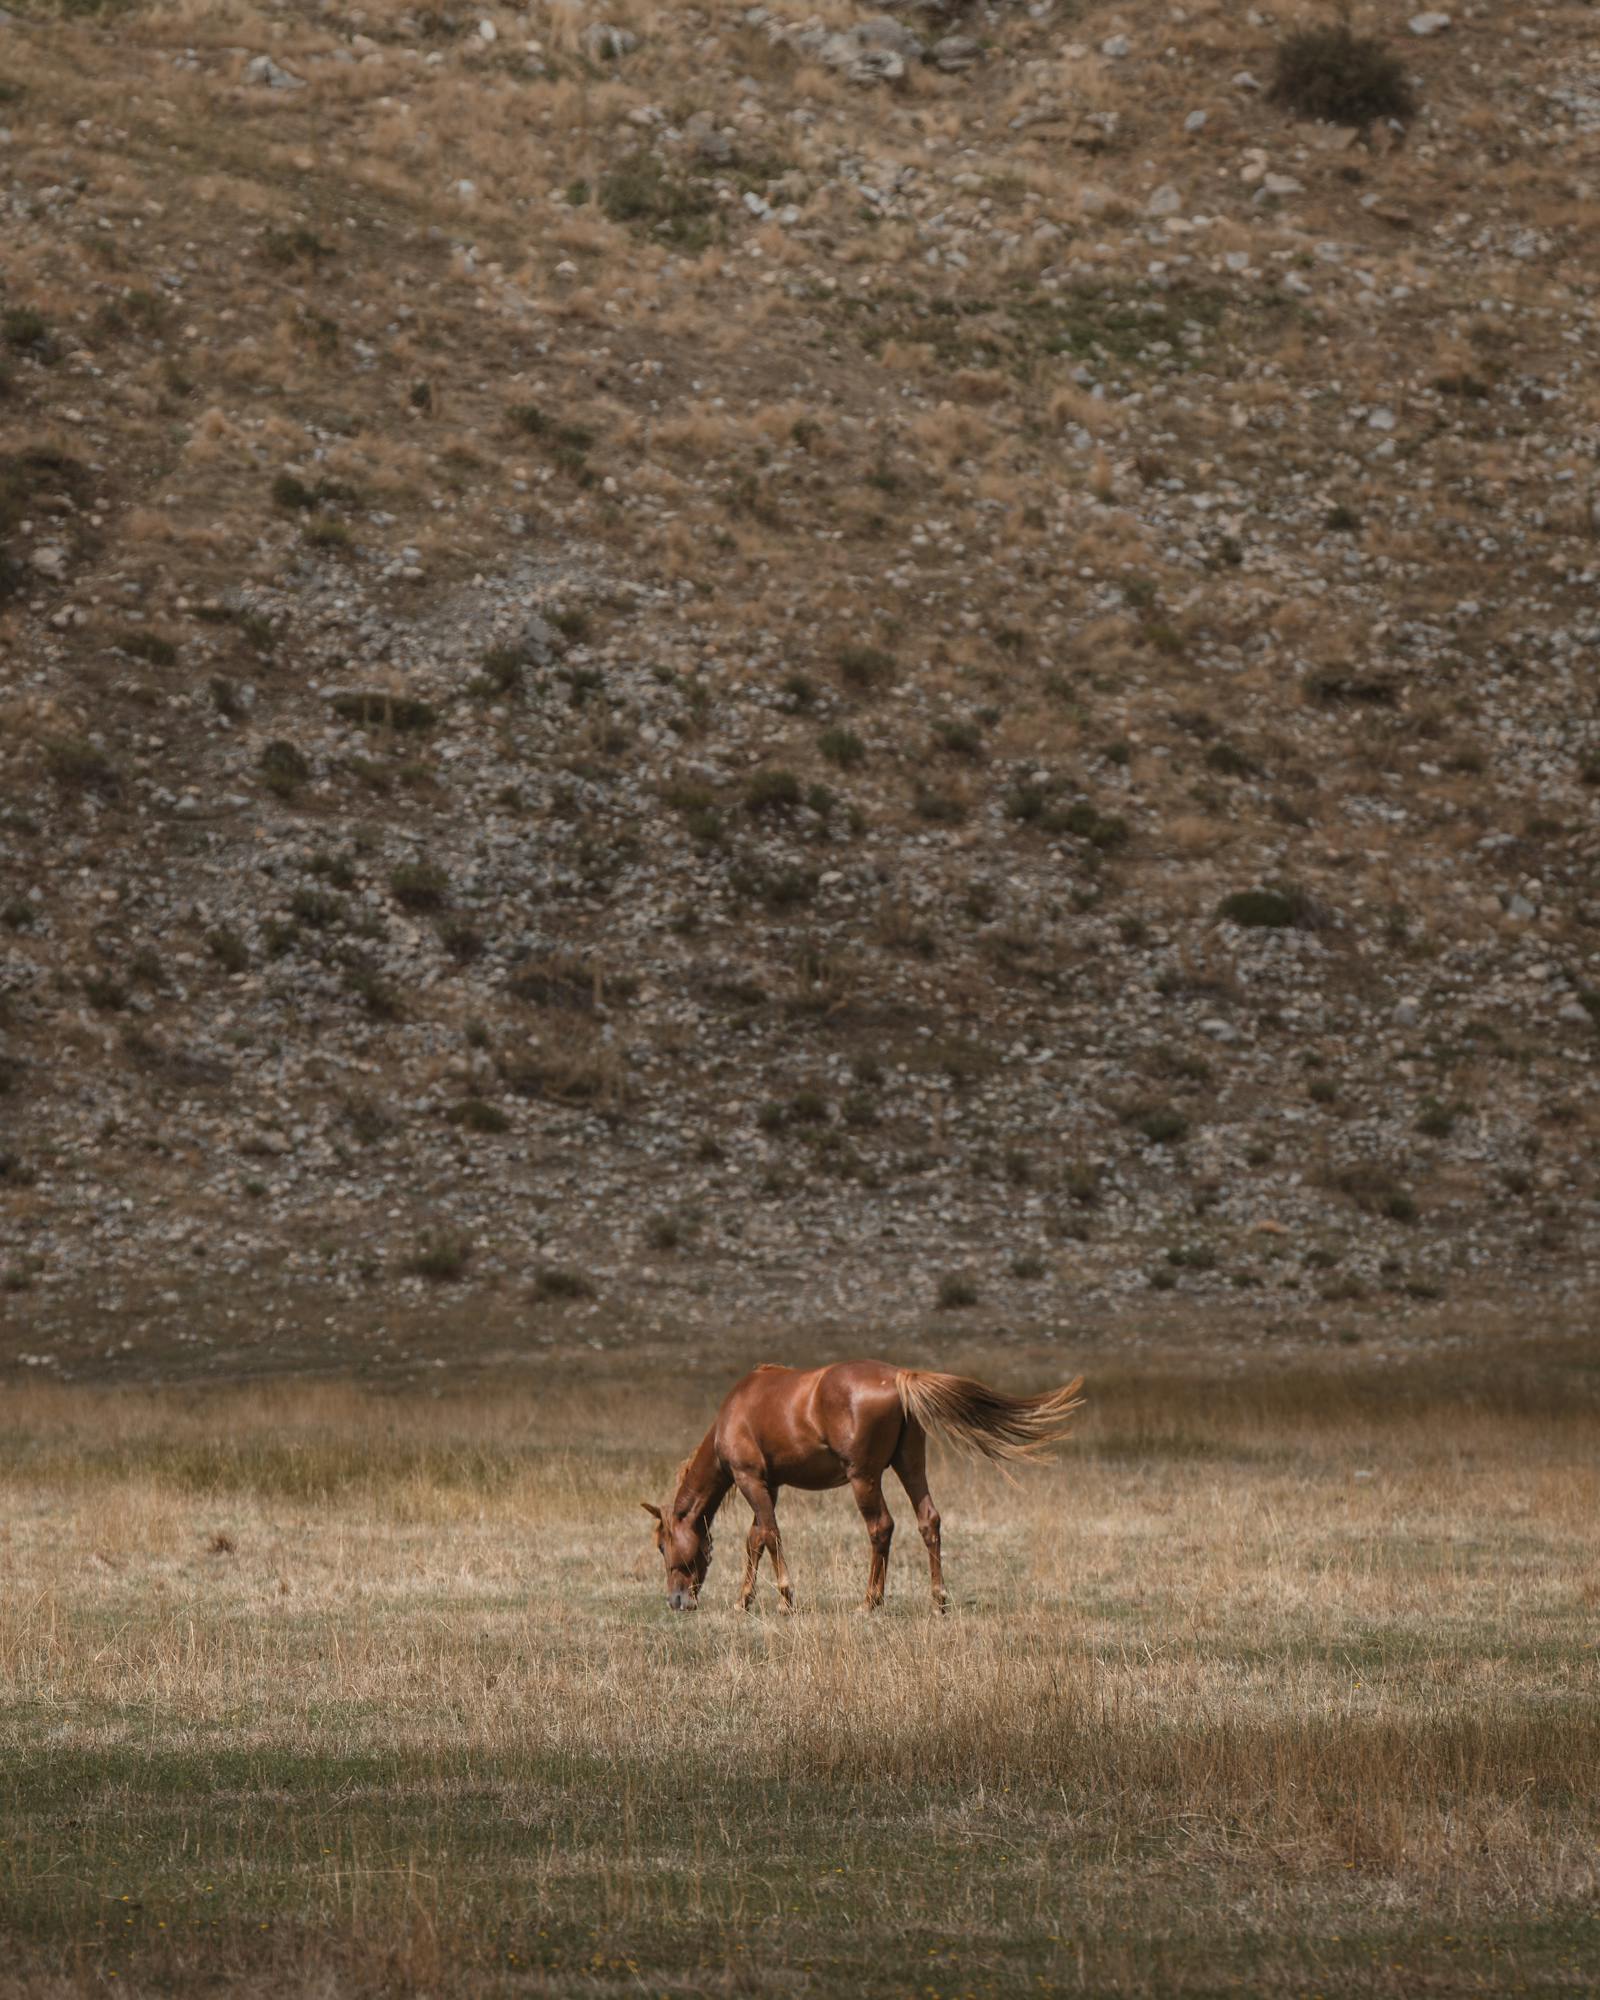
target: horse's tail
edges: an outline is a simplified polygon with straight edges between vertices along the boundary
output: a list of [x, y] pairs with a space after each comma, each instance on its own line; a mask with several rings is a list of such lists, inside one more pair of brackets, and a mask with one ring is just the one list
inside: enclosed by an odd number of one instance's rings
[[896, 1372], [896, 1387], [906, 1416], [960, 1448], [999, 1462], [1031, 1463], [1066, 1435], [1072, 1413], [1083, 1405], [1081, 1375], [1058, 1390], [1018, 1398], [993, 1389], [977, 1381], [946, 1373], [904, 1369]]

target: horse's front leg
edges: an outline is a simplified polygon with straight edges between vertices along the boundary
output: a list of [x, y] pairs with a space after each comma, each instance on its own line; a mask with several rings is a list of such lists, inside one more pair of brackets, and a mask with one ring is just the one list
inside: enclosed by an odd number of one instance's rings
[[776, 1517], [773, 1494], [762, 1475], [735, 1469], [733, 1474], [737, 1486], [752, 1508], [754, 1519], [747, 1541], [747, 1560], [739, 1607], [747, 1611], [752, 1599], [761, 1556], [764, 1551], [770, 1554], [775, 1583], [785, 1612], [794, 1610], [794, 1595], [785, 1563]]
[[871, 1559], [865, 1609], [874, 1610], [882, 1605], [894, 1525], [883, 1495], [880, 1476], [851, 1475], [851, 1489], [870, 1536]]
[[747, 1611], [754, 1595], [761, 1556], [766, 1546], [765, 1532], [758, 1521], [753, 1520], [747, 1539], [745, 1568], [739, 1598], [739, 1609]]

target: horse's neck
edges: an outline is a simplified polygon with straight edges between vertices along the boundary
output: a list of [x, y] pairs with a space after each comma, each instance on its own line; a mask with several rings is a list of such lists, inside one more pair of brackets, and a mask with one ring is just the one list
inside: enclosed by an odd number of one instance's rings
[[713, 1425], [683, 1470], [674, 1502], [674, 1514], [712, 1519], [732, 1484], [732, 1475], [720, 1460], [715, 1447], [715, 1429]]

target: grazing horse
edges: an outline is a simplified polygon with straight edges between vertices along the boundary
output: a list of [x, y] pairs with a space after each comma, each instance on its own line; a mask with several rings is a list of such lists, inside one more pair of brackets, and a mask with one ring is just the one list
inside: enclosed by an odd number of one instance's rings
[[668, 1605], [675, 1611], [694, 1610], [711, 1561], [713, 1518], [734, 1485], [753, 1508], [739, 1608], [750, 1607], [762, 1553], [768, 1553], [784, 1611], [795, 1604], [775, 1514], [775, 1495], [782, 1485], [818, 1491], [849, 1484], [867, 1528], [872, 1551], [865, 1608], [882, 1604], [893, 1526], [881, 1486], [884, 1472], [892, 1466], [914, 1508], [929, 1559], [934, 1608], [945, 1610], [938, 1515], [925, 1478], [927, 1432], [995, 1461], [1029, 1462], [1064, 1434], [1070, 1414], [1081, 1405], [1081, 1376], [1061, 1389], [1030, 1397], [1011, 1397], [968, 1378], [860, 1361], [801, 1371], [766, 1363], [734, 1385], [695, 1453], [683, 1464], [669, 1509], [640, 1503], [656, 1520], [655, 1541], [665, 1563]]

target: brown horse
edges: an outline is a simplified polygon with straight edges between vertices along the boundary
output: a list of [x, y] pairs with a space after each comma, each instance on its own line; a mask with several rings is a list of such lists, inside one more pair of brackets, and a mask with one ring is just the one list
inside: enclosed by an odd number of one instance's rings
[[914, 1508], [929, 1557], [933, 1604], [942, 1613], [946, 1603], [941, 1564], [939, 1515], [929, 1494], [925, 1468], [927, 1431], [995, 1461], [1029, 1462], [1064, 1434], [1070, 1414], [1081, 1405], [1081, 1376], [1061, 1389], [1031, 1397], [1011, 1397], [968, 1378], [862, 1361], [803, 1371], [765, 1364], [735, 1384], [697, 1450], [682, 1468], [669, 1510], [641, 1502], [656, 1521], [655, 1541], [666, 1567], [668, 1605], [675, 1611], [694, 1610], [711, 1561], [713, 1519], [731, 1487], [737, 1486], [753, 1509], [739, 1608], [749, 1609], [762, 1553], [768, 1552], [783, 1609], [792, 1610], [794, 1601], [776, 1520], [775, 1495], [783, 1485], [818, 1491], [849, 1484], [866, 1525], [872, 1552], [865, 1608], [874, 1610], [882, 1603], [893, 1527], [882, 1489], [883, 1473], [892, 1466]]

